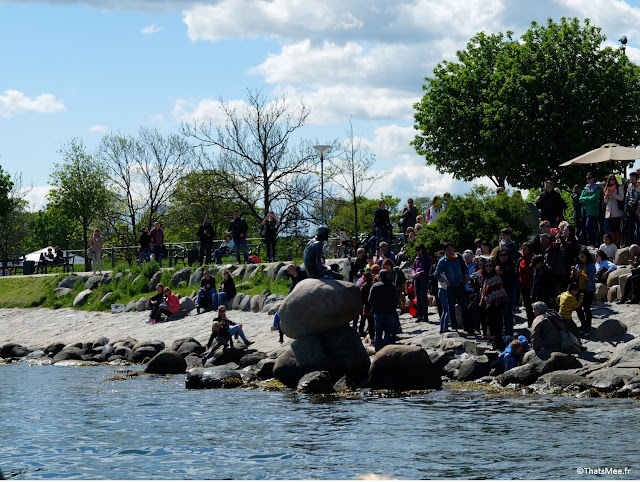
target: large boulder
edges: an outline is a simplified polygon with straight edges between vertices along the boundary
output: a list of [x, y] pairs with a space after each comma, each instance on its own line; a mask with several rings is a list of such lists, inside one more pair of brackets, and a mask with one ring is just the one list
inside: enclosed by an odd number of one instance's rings
[[280, 268], [279, 269], [276, 276], [277, 279], [283, 279], [288, 277], [287, 269], [287, 265], [285, 265]]
[[298, 383], [297, 390], [302, 393], [315, 394], [326, 394], [334, 392], [333, 382], [331, 378], [331, 374], [327, 371], [314, 371], [316, 372], [311, 372], [303, 376]]
[[59, 287], [55, 289], [54, 290], [54, 295], [59, 297], [64, 296], [65, 296], [72, 293], [73, 290], [71, 288]]
[[615, 319], [610, 318], [601, 323], [597, 328], [595, 332], [595, 338], [600, 341], [605, 340], [610, 338], [614, 338], [627, 333], [627, 326], [623, 323]]
[[400, 345], [387, 345], [377, 352], [372, 361], [369, 372], [371, 389], [414, 390], [437, 388], [441, 387], [441, 375], [432, 364], [426, 351], [420, 347]]
[[266, 358], [259, 361], [256, 365], [257, 370], [256, 374], [259, 378], [263, 380], [267, 380], [273, 377], [273, 370], [276, 360], [272, 358]]
[[361, 312], [361, 296], [359, 288], [353, 284], [348, 282], [324, 278], [322, 279], [306, 279], [300, 282], [281, 304], [279, 312], [281, 330], [289, 337], [294, 339], [308, 335], [321, 335], [346, 326]]
[[621, 388], [634, 376], [634, 372], [637, 373], [637, 370], [611, 368], [600, 370], [589, 375], [590, 382], [591, 386], [600, 392], [604, 392], [607, 393], [615, 391]]
[[619, 344], [618, 344], [607, 363], [608, 366], [615, 366], [623, 362], [627, 364], [632, 363], [640, 363], [640, 338], [636, 338], [628, 342]]
[[628, 247], [624, 247], [626, 248], [621, 248], [616, 251], [614, 258], [613, 263], [618, 266], [628, 266], [628, 263], [631, 258]]
[[489, 359], [485, 356], [481, 356], [479, 357], [472, 357], [463, 361], [457, 371], [456, 378], [459, 381], [473, 381], [489, 374], [491, 367]]
[[257, 273], [260, 267], [259, 265], [255, 264], [250, 264], [246, 266], [243, 277], [243, 281], [248, 281], [254, 277]]
[[629, 280], [630, 280], [631, 276], [631, 274], [624, 274], [620, 276], [619, 277], [619, 293], [621, 297], [624, 292], [625, 292], [626, 285]]
[[108, 304], [111, 297], [112, 298], [114, 294], [114, 292], [110, 291], [103, 296], [100, 301], [101, 304]]
[[60, 342], [52, 342], [44, 347], [43, 350], [45, 354], [52, 356], [56, 355], [58, 353], [63, 350], [66, 345], [64, 343]]
[[239, 368], [245, 368], [249, 366], [256, 365], [262, 360], [266, 358], [266, 354], [258, 352], [252, 352], [254, 353], [249, 353], [245, 355], [240, 359], [239, 364]]
[[188, 297], [184, 297], [180, 299], [180, 309], [187, 312], [187, 313], [190, 312], [195, 309], [195, 303], [192, 298]]
[[139, 312], [145, 311], [147, 308], [147, 304], [148, 300], [146, 297], [142, 297], [136, 302], [135, 307], [136, 311]]
[[27, 347], [20, 345], [16, 343], [8, 343], [3, 345], [0, 349], [0, 358], [21, 358], [25, 356], [31, 352]]
[[188, 341], [181, 344], [177, 351], [179, 353], [184, 357], [185, 357], [191, 354], [199, 355], [203, 353], [205, 349], [199, 342], [195, 341]]
[[152, 358], [159, 352], [152, 346], [146, 345], [138, 348], [132, 352], [131, 360], [136, 363], [140, 363], [144, 361], [144, 360], [148, 358]]
[[[138, 349], [145, 346], [149, 346], [153, 348], [156, 352], [159, 352], [165, 349], [165, 344], [163, 341], [159, 340], [149, 340], [147, 341], [139, 342], [134, 345], [133, 345], [132, 349], [134, 352]], [[107, 342], [108, 344], [108, 339]]]
[[273, 376], [284, 384], [290, 387], [296, 387], [300, 379], [306, 374], [315, 371], [327, 371], [331, 365], [325, 353], [321, 338], [316, 336], [305, 336], [295, 340], [282, 354], [277, 357], [273, 370]]
[[238, 310], [240, 307], [240, 305], [245, 296], [243, 293], [237, 293], [233, 300], [232, 305], [232, 310]]
[[610, 287], [608, 292], [607, 295], [607, 301], [609, 302], [613, 302], [617, 300], [621, 295], [620, 290], [618, 285], [613, 285], [615, 286]]
[[80, 348], [74, 347], [66, 347], [54, 356], [52, 360], [54, 364], [59, 361], [68, 360], [83, 360], [84, 351]]
[[603, 283], [596, 283], [596, 289], [595, 300], [599, 302], [603, 302], [607, 301], [607, 295], [610, 288], [605, 284]]
[[246, 312], [251, 310], [251, 303], [252, 297], [250, 296], [246, 296], [244, 297], [243, 297], [239, 305], [239, 309]]
[[59, 288], [67, 288], [71, 289], [79, 279], [82, 279], [82, 277], [75, 275], [69, 275], [64, 278], [58, 285]]
[[193, 273], [190, 277], [189, 282], [190, 285], [199, 285], [204, 273], [204, 267], [198, 267]]
[[73, 306], [76, 307], [84, 305], [87, 301], [92, 292], [92, 290], [90, 289], [86, 289], [77, 294], [73, 302]]
[[223, 366], [218, 366], [195, 369], [190, 371], [187, 376], [186, 385], [186, 389], [207, 389], [230, 388], [234, 388], [242, 385], [242, 377], [239, 371]]
[[191, 274], [191, 267], [185, 267], [175, 272], [171, 279], [171, 285], [176, 289], [183, 281], [186, 285], [189, 283]]
[[631, 274], [631, 271], [629, 267], [620, 267], [609, 274], [607, 278], [607, 286], [611, 287], [619, 284], [619, 277], [625, 274]]
[[250, 306], [250, 311], [256, 313], [260, 311], [260, 307], [261, 295], [255, 295], [251, 297]]
[[285, 263], [279, 262], [274, 262], [276, 263], [271, 263], [266, 270], [266, 274], [269, 281], [274, 281], [278, 275], [278, 272], [279, 274], [281, 268], [286, 267]]
[[231, 275], [234, 280], [238, 280], [238, 279], [243, 277], [245, 271], [245, 267], [243, 266], [239, 266], [238, 268], [231, 273]]
[[[151, 291], [155, 291], [156, 289], [156, 285], [160, 282], [162, 275], [162, 271], [158, 271], [152, 275], [149, 281], [148, 286], [148, 290]], [[134, 283], [132, 284], [135, 284], [135, 280]]]
[[360, 338], [356, 332], [349, 327], [345, 327], [327, 334], [322, 337], [322, 342], [325, 354], [329, 360], [331, 373], [336, 378], [346, 375], [350, 378], [357, 381], [367, 378], [370, 366], [370, 360]]
[[535, 382], [538, 378], [547, 373], [555, 371], [581, 368], [582, 366], [579, 360], [572, 355], [559, 352], [529, 352], [523, 360], [524, 364], [507, 371], [498, 378], [503, 386], [514, 383], [515, 384], [529, 385]]
[[187, 366], [186, 362], [181, 354], [175, 351], [169, 349], [165, 349], [153, 357], [145, 369], [146, 373], [166, 375], [167, 374], [180, 374], [185, 373]]
[[97, 288], [101, 285], [103, 278], [104, 277], [100, 274], [95, 274], [91, 276], [90, 276], [85, 283], [85, 289], [93, 290]]

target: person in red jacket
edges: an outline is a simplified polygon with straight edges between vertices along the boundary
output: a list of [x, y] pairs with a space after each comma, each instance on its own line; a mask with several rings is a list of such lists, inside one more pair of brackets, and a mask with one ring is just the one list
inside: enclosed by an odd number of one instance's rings
[[178, 312], [180, 308], [180, 304], [179, 300], [177, 296], [171, 292], [170, 288], [166, 287], [164, 290], [164, 300], [160, 307], [158, 317], [157, 319], [152, 319], [149, 323], [154, 324], [162, 320], [162, 315], [164, 315], [168, 318], [172, 315]]
[[528, 326], [531, 327], [534, 319], [535, 318], [532, 306], [531, 297], [531, 290], [533, 286], [534, 276], [534, 269], [531, 265], [531, 261], [533, 256], [533, 251], [531, 243], [527, 242], [522, 244], [522, 255], [518, 261], [517, 270], [520, 283], [520, 288], [527, 316]]

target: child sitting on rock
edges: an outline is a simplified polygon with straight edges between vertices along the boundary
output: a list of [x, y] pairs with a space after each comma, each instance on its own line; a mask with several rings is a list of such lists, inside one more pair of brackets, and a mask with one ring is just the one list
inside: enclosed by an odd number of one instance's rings
[[[253, 344], [246, 337], [242, 329], [242, 325], [237, 325], [226, 317], [226, 307], [223, 305], [219, 307], [218, 314], [213, 320], [212, 333], [207, 344], [207, 351], [203, 357], [203, 365], [205, 364], [207, 359], [213, 355], [217, 349], [228, 344], [233, 348], [232, 337], [241, 338], [247, 347]], [[212, 345], [215, 340], [216, 344], [212, 346]]]
[[558, 312], [562, 316], [566, 330], [570, 332], [579, 340], [580, 338], [580, 334], [576, 324], [572, 319], [572, 312], [578, 308], [582, 303], [584, 297], [584, 293], [579, 293], [578, 284], [573, 282], [568, 285], [567, 291], [560, 294], [556, 299], [556, 303], [559, 307]]

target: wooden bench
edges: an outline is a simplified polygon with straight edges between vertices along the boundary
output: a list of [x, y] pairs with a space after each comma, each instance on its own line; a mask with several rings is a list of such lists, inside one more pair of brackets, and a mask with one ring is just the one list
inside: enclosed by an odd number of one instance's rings
[[46, 261], [42, 255], [39, 261], [35, 262], [35, 266], [34, 273], [43, 272], [41, 273], [47, 274], [48, 267], [62, 267], [64, 272], [75, 272], [74, 264], [76, 255], [72, 253], [68, 253], [63, 257], [61, 261], [55, 259], [52, 261]]

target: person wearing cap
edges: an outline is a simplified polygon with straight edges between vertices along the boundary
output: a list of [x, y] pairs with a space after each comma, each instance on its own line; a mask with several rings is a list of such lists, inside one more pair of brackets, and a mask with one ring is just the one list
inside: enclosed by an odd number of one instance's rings
[[600, 208], [602, 196], [602, 186], [598, 183], [596, 178], [590, 171], [587, 175], [587, 184], [584, 188], [578, 201], [585, 206], [586, 221], [587, 241], [590, 246], [598, 247], [598, 221], [600, 213]]
[[413, 199], [409, 198], [407, 201], [407, 206], [403, 210], [400, 219], [399, 225], [402, 229], [402, 231], [406, 231], [410, 227], [415, 227], [416, 221], [418, 214], [418, 210], [414, 203]]
[[99, 229], [95, 228], [93, 234], [89, 240], [91, 258], [93, 267], [93, 274], [96, 274], [96, 267], [100, 275], [101, 273], [101, 260], [102, 246], [103, 240]]
[[557, 228], [563, 217], [564, 210], [568, 207], [558, 191], [554, 190], [554, 183], [550, 180], [546, 180], [544, 183], [544, 189], [540, 195], [536, 199], [536, 206], [540, 211], [540, 219], [549, 221], [552, 227]]

